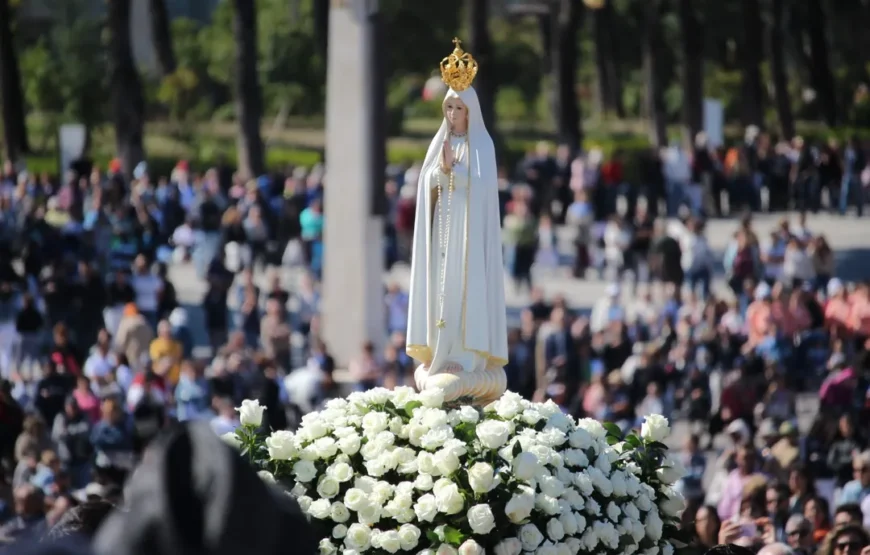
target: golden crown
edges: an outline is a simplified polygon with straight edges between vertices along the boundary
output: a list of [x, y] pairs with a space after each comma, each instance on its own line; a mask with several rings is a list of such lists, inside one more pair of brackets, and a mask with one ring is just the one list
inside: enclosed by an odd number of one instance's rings
[[469, 88], [477, 73], [478, 69], [478, 64], [470, 54], [466, 52], [460, 47], [461, 43], [461, 39], [455, 38], [453, 40], [455, 47], [452, 53], [441, 61], [440, 68], [443, 82], [455, 91], [459, 92]]

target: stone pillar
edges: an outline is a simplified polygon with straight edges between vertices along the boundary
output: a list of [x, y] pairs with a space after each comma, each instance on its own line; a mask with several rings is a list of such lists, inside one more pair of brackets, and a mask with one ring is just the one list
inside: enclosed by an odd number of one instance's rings
[[370, 81], [373, 77], [369, 60], [371, 33], [367, 26], [370, 4], [364, 0], [330, 0], [326, 117], [326, 151], [327, 181], [325, 185], [324, 276], [322, 302], [323, 338], [339, 366], [344, 367], [359, 353], [364, 342], [372, 341], [379, 350], [385, 341], [383, 222], [373, 204], [375, 187], [383, 187], [383, 178], [378, 182], [376, 175], [384, 176], [384, 161], [376, 162], [371, 154], [371, 141], [377, 140], [371, 124], [371, 107], [375, 105]]

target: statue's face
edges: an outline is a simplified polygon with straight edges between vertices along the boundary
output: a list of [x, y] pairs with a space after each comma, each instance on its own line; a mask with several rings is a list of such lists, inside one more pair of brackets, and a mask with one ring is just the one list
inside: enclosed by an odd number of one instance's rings
[[466, 132], [468, 123], [468, 111], [466, 105], [458, 97], [451, 97], [446, 100], [444, 104], [444, 111], [445, 117], [450, 125], [452, 130], [456, 132]]

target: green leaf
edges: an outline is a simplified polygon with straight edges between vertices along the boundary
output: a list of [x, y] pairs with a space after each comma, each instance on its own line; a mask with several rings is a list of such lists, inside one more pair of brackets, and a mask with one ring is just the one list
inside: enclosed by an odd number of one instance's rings
[[620, 442], [620, 439], [617, 437], [612, 435], [608, 435], [606, 438], [608, 445], [614, 445]]
[[514, 445], [512, 451], [512, 455], [515, 457], [522, 453], [523, 449], [521, 444], [518, 440]]
[[453, 527], [447, 526], [444, 530], [444, 541], [449, 544], [457, 546], [461, 545], [465, 539], [465, 535], [460, 531]]
[[622, 433], [619, 427], [615, 424], [611, 422], [604, 422], [603, 426], [609, 435], [621, 438], [622, 437]]
[[625, 442], [632, 447], [637, 448], [641, 445], [641, 443], [638, 437], [634, 434], [630, 434], [625, 438]]
[[536, 422], [534, 426], [535, 431], [539, 432], [543, 431], [547, 424], [547, 420], [541, 420], [537, 422]]
[[667, 451], [669, 449], [667, 445], [663, 443], [659, 442], [652, 442], [646, 445], [648, 446], [646, 447], [663, 451]]
[[426, 531], [426, 537], [431, 543], [436, 544], [440, 543], [440, 539], [437, 534], [432, 527]]
[[413, 417], [413, 413], [414, 409], [418, 408], [423, 406], [423, 403], [415, 400], [416, 401], [411, 401], [407, 403], [404, 407], [404, 411], [409, 418]]

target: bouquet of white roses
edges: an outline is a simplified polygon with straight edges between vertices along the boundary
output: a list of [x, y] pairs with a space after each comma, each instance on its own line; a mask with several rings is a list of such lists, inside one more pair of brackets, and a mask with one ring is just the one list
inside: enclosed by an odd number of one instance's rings
[[240, 408], [242, 427], [225, 438], [262, 471], [263, 478], [284, 485], [322, 533], [321, 555], [420, 553], [427, 555], [478, 555], [488, 551], [498, 555], [657, 554], [672, 555], [681, 536], [677, 523], [685, 502], [672, 486], [684, 473], [662, 442], [669, 433], [668, 421], [660, 415], [647, 416], [640, 434], [621, 438], [617, 427], [586, 418], [577, 422], [552, 403], [532, 403], [511, 392], [481, 410], [469, 406], [445, 407], [441, 393], [400, 387], [394, 390], [376, 389], [329, 401], [323, 411], [307, 414], [297, 432], [275, 431], [267, 436], [259, 431], [263, 409], [254, 401], [245, 401]]

